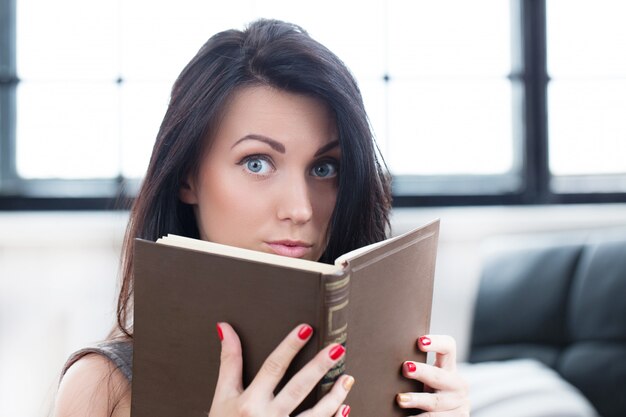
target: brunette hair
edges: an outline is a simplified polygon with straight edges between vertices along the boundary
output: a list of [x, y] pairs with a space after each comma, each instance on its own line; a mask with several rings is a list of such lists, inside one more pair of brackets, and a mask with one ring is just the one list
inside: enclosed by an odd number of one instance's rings
[[117, 326], [110, 335], [132, 336], [133, 251], [135, 238], [154, 240], [168, 233], [198, 238], [199, 234], [192, 207], [180, 201], [179, 190], [186, 178], [197, 170], [203, 151], [215, 131], [227, 102], [235, 90], [244, 87], [261, 85], [318, 98], [325, 102], [333, 114], [336, 121], [341, 153], [337, 202], [329, 225], [329, 244], [319, 261], [332, 263], [336, 257], [353, 249], [385, 239], [389, 224], [388, 216], [391, 204], [389, 180], [384, 164], [379, 162], [376, 147], [356, 81], [342, 61], [324, 46], [314, 40], [300, 26], [275, 20], [257, 20], [243, 31], [227, 30], [211, 37], [182, 71], [172, 89], [170, 102], [159, 131], [146, 175], [131, 210], [123, 247], [121, 269], [121, 285], [117, 310]]

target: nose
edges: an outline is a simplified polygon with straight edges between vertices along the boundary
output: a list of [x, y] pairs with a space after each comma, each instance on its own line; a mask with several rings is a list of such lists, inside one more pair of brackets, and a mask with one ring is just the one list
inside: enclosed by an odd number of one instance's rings
[[279, 205], [277, 209], [277, 215], [280, 220], [288, 220], [295, 224], [304, 224], [311, 220], [313, 212], [313, 208], [311, 202], [309, 190], [307, 184], [306, 179], [293, 176], [288, 178], [284, 185], [284, 189], [280, 191]]

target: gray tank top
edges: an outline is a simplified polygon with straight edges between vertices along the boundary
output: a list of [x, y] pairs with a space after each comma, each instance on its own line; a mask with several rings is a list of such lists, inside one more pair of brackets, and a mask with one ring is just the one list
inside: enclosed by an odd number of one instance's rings
[[110, 340], [99, 343], [94, 346], [82, 349], [72, 354], [65, 364], [62, 371], [61, 378], [65, 375], [70, 366], [86, 355], [93, 353], [101, 355], [107, 358], [119, 369], [130, 383], [132, 380], [132, 370], [133, 344], [131, 340]]

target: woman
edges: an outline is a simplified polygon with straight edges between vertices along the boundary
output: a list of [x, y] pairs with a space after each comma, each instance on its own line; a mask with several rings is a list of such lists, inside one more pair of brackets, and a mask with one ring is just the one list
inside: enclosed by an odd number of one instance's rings
[[[344, 64], [327, 49], [310, 38], [301, 28], [284, 22], [259, 20], [243, 31], [226, 31], [213, 36], [184, 69], [174, 85], [170, 103], [159, 132], [146, 177], [132, 209], [123, 250], [121, 289], [118, 304], [118, 324], [107, 341], [98, 347], [77, 352], [66, 364], [53, 415], [129, 416], [132, 339], [133, 240], [138, 237], [151, 240], [173, 233], [282, 255], [329, 262], [345, 252], [384, 239], [389, 225], [390, 191], [386, 173], [380, 165], [358, 87]], [[342, 345], [332, 344], [321, 351], [274, 396], [273, 391], [292, 358], [311, 336], [312, 328], [305, 323], [294, 329], [272, 353], [250, 386], [244, 390], [241, 379], [241, 347], [235, 331], [225, 322], [216, 325], [222, 344], [220, 375], [209, 416], [289, 415], [321, 378], [345, 353]], [[407, 361], [404, 367], [404, 376], [424, 382], [432, 393], [398, 393], [397, 401], [401, 407], [423, 409], [442, 416], [460, 416], [470, 414], [465, 385], [456, 372], [454, 340], [445, 336], [424, 336], [417, 345], [421, 350], [436, 352], [435, 367]], [[346, 374], [307, 414], [314, 416], [347, 416], [350, 408], [343, 402], [354, 381]]]

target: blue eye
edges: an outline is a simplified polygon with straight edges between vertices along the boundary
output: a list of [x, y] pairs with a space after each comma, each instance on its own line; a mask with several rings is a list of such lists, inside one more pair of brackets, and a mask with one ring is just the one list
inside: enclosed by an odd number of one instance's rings
[[257, 174], [263, 175], [269, 173], [272, 168], [271, 163], [264, 158], [257, 156], [253, 156], [246, 158], [243, 162], [244, 167], [245, 165], [245, 169], [252, 173]]
[[316, 177], [324, 178], [335, 177], [337, 174], [338, 169], [337, 168], [337, 162], [327, 161], [317, 165], [312, 168], [311, 174]]

